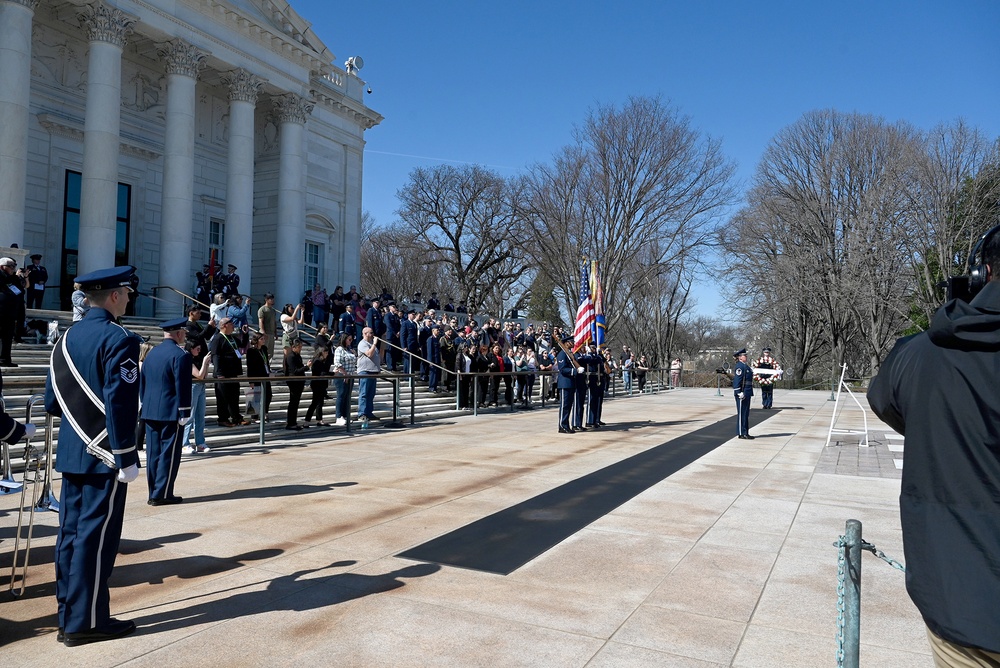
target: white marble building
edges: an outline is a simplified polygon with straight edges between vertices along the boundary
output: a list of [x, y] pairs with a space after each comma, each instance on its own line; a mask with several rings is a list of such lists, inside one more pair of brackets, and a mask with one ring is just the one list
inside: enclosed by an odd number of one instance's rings
[[[241, 291], [259, 298], [266, 290], [275, 292], [279, 304], [296, 301], [315, 280], [330, 288], [358, 283], [364, 133], [383, 119], [364, 103], [365, 82], [334, 64], [335, 56], [285, 0], [0, 0], [0, 248], [14, 244], [43, 254], [53, 288], [46, 291], [45, 308], [65, 308], [74, 275], [114, 264], [138, 266], [143, 291], [168, 285], [190, 293], [195, 275], [215, 247], [222, 261], [239, 266]], [[151, 316], [154, 302], [140, 298], [137, 312]], [[157, 314], [180, 313], [168, 303], [156, 302]], [[161, 287], [158, 297], [179, 304], [180, 298]]]

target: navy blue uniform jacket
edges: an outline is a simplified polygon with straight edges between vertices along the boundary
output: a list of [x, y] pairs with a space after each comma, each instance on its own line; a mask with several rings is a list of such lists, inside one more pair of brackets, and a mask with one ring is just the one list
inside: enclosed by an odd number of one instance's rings
[[170, 339], [166, 339], [150, 351], [142, 365], [140, 381], [140, 393], [143, 419], [168, 422], [190, 417], [191, 409], [192, 369], [193, 363], [192, 356]]
[[[94, 307], [64, 335], [68, 352], [87, 386], [106, 406], [106, 425], [116, 468], [120, 469], [139, 464], [135, 433], [139, 403], [139, 372], [138, 361], [140, 338], [116, 322], [110, 313], [103, 308]], [[80, 474], [109, 474], [109, 468], [95, 456], [87, 453], [84, 439], [63, 419], [58, 439], [58, 455], [55, 466], [58, 472]], [[61, 417], [63, 412], [52, 388], [51, 371], [46, 382], [45, 405], [47, 412]]]

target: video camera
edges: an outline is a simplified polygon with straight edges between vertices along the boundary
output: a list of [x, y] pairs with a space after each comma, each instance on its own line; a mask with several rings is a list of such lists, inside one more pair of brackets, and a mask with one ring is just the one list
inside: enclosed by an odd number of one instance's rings
[[966, 275], [949, 277], [944, 283], [947, 300], [958, 299], [968, 302], [972, 300], [986, 284], [989, 279], [988, 268], [982, 257], [986, 242], [1000, 229], [1000, 225], [996, 225], [980, 236], [968, 257]]

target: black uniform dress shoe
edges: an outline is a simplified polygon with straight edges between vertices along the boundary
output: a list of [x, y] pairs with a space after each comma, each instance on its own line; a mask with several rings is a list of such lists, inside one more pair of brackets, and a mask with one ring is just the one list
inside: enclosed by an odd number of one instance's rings
[[587, 427], [583, 426], [575, 426], [574, 429], [576, 431], [580, 431], [582, 432], [587, 431]]
[[58, 628], [57, 633], [56, 639], [58, 643], [63, 643], [64, 639], [64, 629], [62, 628]]
[[105, 627], [92, 629], [87, 631], [72, 633], [65, 633], [63, 641], [65, 646], [70, 647], [120, 638], [129, 634], [135, 631], [136, 627], [135, 623], [130, 620], [119, 620], [112, 618]]
[[747, 437], [741, 434], [739, 436], [738, 434], [738, 439], [743, 440]]
[[584, 426], [588, 429], [590, 429], [594, 428], [594, 424], [590, 423], [588, 423]]
[[606, 423], [602, 421], [599, 421], [598, 424], [600, 426], [606, 426]]
[[559, 428], [557, 433], [566, 434], [570, 434], [574, 432], [572, 430], [563, 428]]
[[0, 366], [4, 367], [15, 368], [19, 365], [15, 363], [11, 360], [2, 360], [4, 361], [0, 361]]
[[163, 498], [157, 497], [150, 498], [147, 502], [147, 504], [152, 506], [173, 505], [179, 504], [183, 502], [183, 498], [178, 496], [174, 496], [172, 497], [167, 497]]

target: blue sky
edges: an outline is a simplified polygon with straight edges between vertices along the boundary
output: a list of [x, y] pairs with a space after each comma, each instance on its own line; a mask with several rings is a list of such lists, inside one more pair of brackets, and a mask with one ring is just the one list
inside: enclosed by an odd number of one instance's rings
[[[572, 141], [572, 132], [595, 104], [618, 104], [631, 95], [660, 95], [679, 107], [703, 133], [722, 139], [725, 152], [737, 163], [740, 184], [749, 180], [764, 149], [776, 132], [810, 110], [824, 108], [870, 113], [926, 128], [961, 117], [995, 137], [1000, 136], [1000, 8], [998, 0], [896, 0], [821, 2], [767, 1], [640, 2], [536, 1], [341, 2], [292, 0], [293, 5], [336, 55], [339, 66], [350, 56], [363, 56], [365, 65], [360, 75], [374, 91], [365, 101], [386, 119], [365, 134], [364, 206], [382, 225], [395, 221], [396, 193], [414, 167], [447, 163], [482, 163], [505, 175], [514, 175], [529, 165], [548, 161], [555, 151]], [[696, 294], [701, 314], [724, 317], [714, 284], [707, 280]]]

